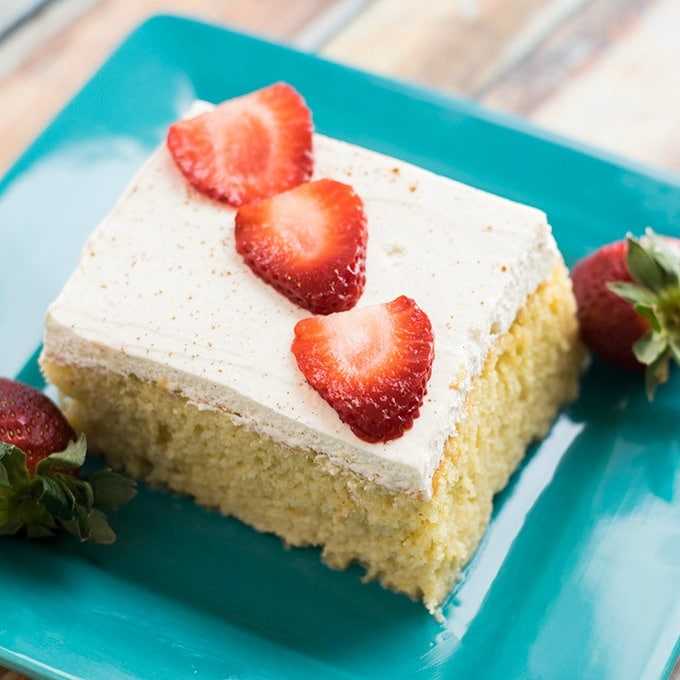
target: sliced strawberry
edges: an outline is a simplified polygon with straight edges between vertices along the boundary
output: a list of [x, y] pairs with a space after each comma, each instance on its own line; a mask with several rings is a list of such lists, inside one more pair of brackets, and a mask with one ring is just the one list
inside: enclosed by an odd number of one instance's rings
[[365, 281], [365, 263], [367, 236], [366, 219], [361, 200], [350, 186], [330, 179], [321, 179], [297, 187], [268, 199], [243, 206], [236, 215], [235, 224], [236, 249], [255, 273], [295, 303], [314, 313], [324, 314], [347, 310], [354, 306], [363, 292]]
[[292, 351], [302, 372], [309, 383], [336, 411], [343, 422], [347, 423], [358, 437], [369, 442], [385, 442], [399, 437], [412, 426], [413, 420], [418, 417], [431, 373], [434, 356], [434, 338], [430, 320], [413, 300], [401, 295], [391, 302], [366, 307], [328, 316], [306, 318], [296, 324]]
[[309, 179], [313, 170], [312, 149], [312, 125], [311, 114], [302, 96], [288, 84], [278, 83], [268, 87], [222, 103], [210, 111], [189, 119], [179, 121], [168, 128], [167, 145], [175, 161], [190, 183], [200, 191], [214, 198], [236, 206], [267, 197], [291, 188]]

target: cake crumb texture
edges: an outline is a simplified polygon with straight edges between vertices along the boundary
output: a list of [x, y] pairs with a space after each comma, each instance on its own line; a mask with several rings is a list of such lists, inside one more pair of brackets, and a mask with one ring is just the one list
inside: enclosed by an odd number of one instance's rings
[[61, 390], [65, 410], [75, 427], [86, 432], [91, 448], [102, 453], [110, 464], [148, 481], [194, 497], [198, 503], [236, 517], [259, 530], [275, 533], [291, 546], [321, 545], [325, 562], [339, 569], [357, 561], [366, 567], [368, 578], [380, 580], [383, 585], [422, 600], [433, 613], [448, 595], [488, 525], [494, 494], [504, 487], [531, 442], [545, 436], [560, 406], [575, 397], [583, 357], [575, 317], [575, 306], [567, 271], [560, 261], [553, 273], [528, 299], [509, 330], [499, 337], [466, 398], [463, 416], [446, 446], [434, 479], [432, 497], [395, 492], [351, 470], [331, 465], [323, 454], [291, 448], [234, 424], [225, 412], [198, 408], [178, 393], [169, 392], [161, 382], [146, 383], [132, 375], [118, 375], [102, 369], [60, 365], [58, 356], [44, 355], [41, 362], [47, 378]]

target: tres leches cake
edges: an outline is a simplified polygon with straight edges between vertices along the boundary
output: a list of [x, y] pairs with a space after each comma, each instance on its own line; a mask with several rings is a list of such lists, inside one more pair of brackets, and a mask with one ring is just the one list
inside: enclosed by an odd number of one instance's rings
[[85, 245], [78, 267], [47, 313], [42, 368], [61, 393], [66, 414], [110, 463], [280, 537], [290, 546], [321, 545], [325, 562], [339, 569], [357, 561], [386, 586], [421, 599], [433, 613], [445, 599], [488, 525], [494, 494], [504, 487], [531, 442], [545, 435], [561, 405], [575, 396], [582, 359], [570, 280], [543, 213], [378, 153], [314, 133], [304, 101], [289, 85], [277, 84], [214, 107], [204, 104], [170, 128], [167, 143], [154, 153]]

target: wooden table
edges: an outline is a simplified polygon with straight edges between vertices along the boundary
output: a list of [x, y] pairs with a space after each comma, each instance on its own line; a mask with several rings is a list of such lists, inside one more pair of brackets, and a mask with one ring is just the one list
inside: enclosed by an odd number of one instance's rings
[[677, 83], [680, 60], [680, 2], [674, 0], [456, 0], [417, 3], [412, 0], [139, 0], [133, 3], [118, 0], [54, 0], [0, 41], [0, 99], [3, 108], [0, 176], [129, 31], [146, 16], [160, 11], [189, 14], [291, 44], [358, 67], [480, 101], [490, 107], [522, 116], [539, 125], [653, 166], [680, 173], [680, 88]]
[[[477, 100], [490, 107], [524, 117], [538, 125], [665, 171], [680, 173], [680, 6], [679, 0], [457, 0], [425, 2], [406, 0], [139, 0], [133, 3], [119, 0], [23, 0], [39, 9], [0, 40], [0, 100], [2, 104], [0, 171], [1, 177], [21, 152], [80, 87], [108, 54], [136, 24], [155, 12], [169, 12], [191, 15], [286, 43], [338, 61], [445, 92]], [[18, 675], [0, 669], [1, 680], [17, 680]]]

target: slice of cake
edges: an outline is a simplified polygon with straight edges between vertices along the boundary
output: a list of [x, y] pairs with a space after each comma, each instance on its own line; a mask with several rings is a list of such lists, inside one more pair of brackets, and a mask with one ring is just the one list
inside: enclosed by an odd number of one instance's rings
[[190, 185], [165, 145], [153, 155], [85, 245], [80, 264], [47, 314], [42, 366], [48, 379], [60, 389], [68, 416], [110, 463], [148, 481], [194, 497], [197, 502], [279, 536], [292, 545], [319, 545], [328, 564], [341, 568], [356, 560], [386, 586], [422, 599], [432, 612], [444, 601], [488, 525], [494, 494], [503, 488], [531, 442], [545, 435], [562, 403], [574, 397], [582, 360], [569, 277], [542, 212], [489, 194], [375, 152], [315, 134], [313, 176], [350, 184], [363, 203], [368, 231], [363, 290], [353, 311], [409, 296], [429, 318], [434, 336], [434, 359], [422, 404], [401, 436], [373, 443], [358, 436], [306, 380], [291, 351], [296, 323], [312, 315], [256, 276], [235, 247], [235, 209]]

